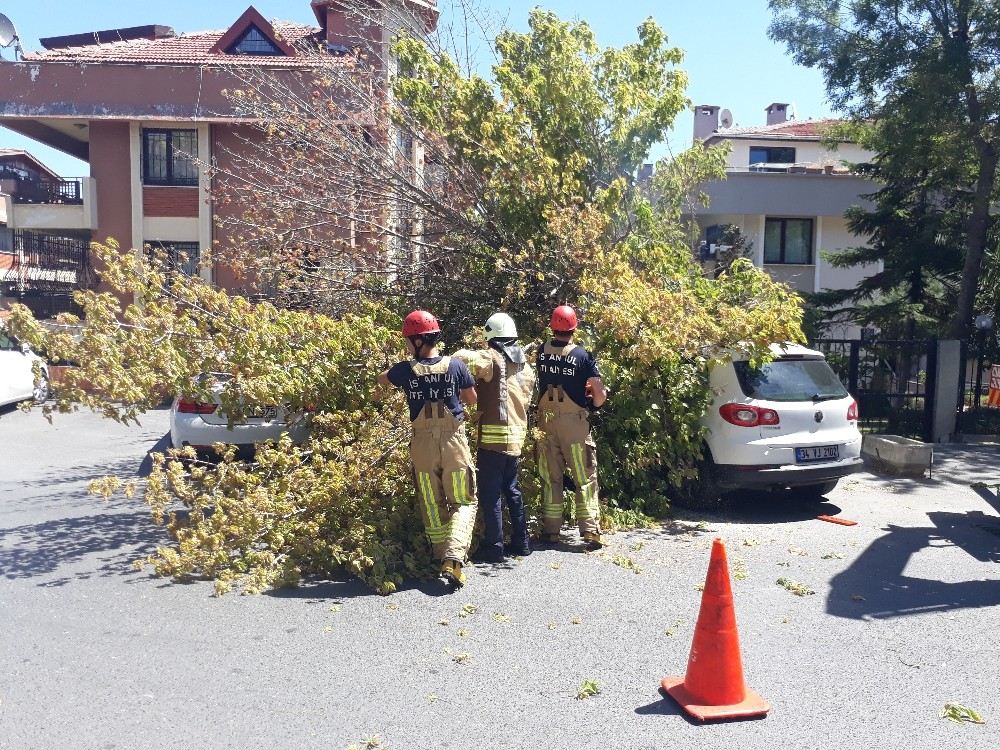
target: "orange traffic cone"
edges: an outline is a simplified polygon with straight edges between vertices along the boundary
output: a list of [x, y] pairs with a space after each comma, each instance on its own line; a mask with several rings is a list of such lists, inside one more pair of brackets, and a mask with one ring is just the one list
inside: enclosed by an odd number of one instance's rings
[[746, 687], [743, 675], [731, 585], [725, 548], [721, 539], [716, 539], [713, 544], [699, 615], [695, 630], [685, 677], [666, 677], [661, 682], [661, 689], [670, 696], [689, 714], [700, 720], [743, 718], [767, 715], [770, 706], [761, 696]]

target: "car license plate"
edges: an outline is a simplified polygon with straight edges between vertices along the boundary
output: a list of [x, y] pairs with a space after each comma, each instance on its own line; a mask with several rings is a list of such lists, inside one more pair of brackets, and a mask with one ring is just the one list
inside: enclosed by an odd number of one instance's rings
[[839, 460], [839, 445], [834, 445], [830, 446], [803, 447], [795, 449], [796, 463], [804, 463], [822, 461], [832, 461]]
[[261, 419], [264, 421], [273, 421], [277, 416], [277, 410], [275, 406], [268, 406], [255, 410], [249, 417], [256, 419]]

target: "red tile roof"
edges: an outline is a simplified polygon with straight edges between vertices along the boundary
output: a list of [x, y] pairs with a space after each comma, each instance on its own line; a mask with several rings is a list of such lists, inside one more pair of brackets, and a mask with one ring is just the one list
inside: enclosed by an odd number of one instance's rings
[[[226, 30], [189, 33], [161, 39], [141, 39], [54, 49], [26, 54], [24, 60], [31, 62], [102, 63], [115, 64], [216, 65], [238, 64], [271, 67], [301, 67], [310, 65], [310, 59], [306, 56], [289, 57], [248, 55], [231, 55], [210, 52], [216, 43], [226, 34]], [[323, 40], [321, 30], [315, 27], [283, 22], [274, 22], [274, 29], [283, 40], [294, 47], [317, 47]]]
[[770, 125], [747, 127], [720, 128], [707, 137], [733, 137], [764, 136], [776, 138], [804, 138], [815, 139], [821, 137], [823, 129], [842, 121], [835, 118], [824, 118], [813, 120], [794, 120]]
[[45, 172], [54, 178], [58, 179], [60, 175], [48, 167], [36, 157], [29, 152], [21, 149], [5, 148], [0, 148], [0, 158], [11, 157], [19, 157], [23, 159], [29, 160], [35, 164], [39, 170]]

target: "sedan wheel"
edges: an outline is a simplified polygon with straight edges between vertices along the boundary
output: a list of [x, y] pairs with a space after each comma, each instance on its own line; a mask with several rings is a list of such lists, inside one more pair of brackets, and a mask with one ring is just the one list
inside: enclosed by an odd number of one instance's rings
[[50, 388], [48, 376], [43, 373], [40, 380], [33, 390], [32, 397], [35, 404], [41, 404], [48, 400], [50, 393]]

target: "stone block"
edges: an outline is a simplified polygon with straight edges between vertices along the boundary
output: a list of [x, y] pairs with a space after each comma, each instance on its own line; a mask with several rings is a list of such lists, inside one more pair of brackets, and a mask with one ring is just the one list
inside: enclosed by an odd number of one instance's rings
[[913, 477], [921, 477], [931, 469], [933, 458], [933, 445], [921, 441], [894, 435], [877, 435], [867, 434], [863, 436], [862, 457], [867, 467], [872, 471]]

